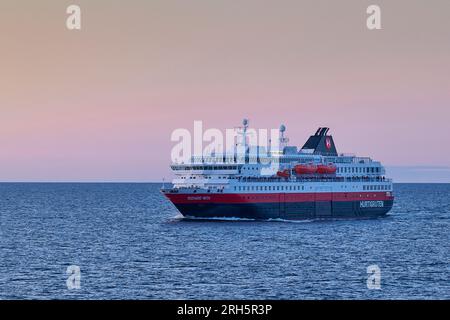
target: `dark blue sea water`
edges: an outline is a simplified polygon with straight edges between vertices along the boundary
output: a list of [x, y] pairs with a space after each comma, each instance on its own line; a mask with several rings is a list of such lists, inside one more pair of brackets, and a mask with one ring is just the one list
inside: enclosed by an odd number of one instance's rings
[[[369, 220], [291, 222], [225, 221], [188, 221], [180, 219], [175, 208], [159, 194], [157, 184], [0, 184], [0, 299], [7, 299], [234, 299], [398, 299], [450, 299], [450, 184], [399, 184], [395, 186], [395, 205], [388, 218]], [[377, 264], [381, 271], [381, 290], [367, 289], [367, 266]], [[81, 272], [80, 289], [68, 290], [66, 269], [70, 265], [79, 265]]]

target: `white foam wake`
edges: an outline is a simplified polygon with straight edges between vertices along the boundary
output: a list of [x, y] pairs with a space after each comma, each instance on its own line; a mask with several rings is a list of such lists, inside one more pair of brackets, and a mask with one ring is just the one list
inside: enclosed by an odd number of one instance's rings
[[210, 221], [251, 221], [272, 222], [279, 222], [300, 223], [304, 223], [313, 222], [314, 220], [315, 219], [297, 220], [290, 220], [278, 218], [260, 219], [249, 218], [229, 217], [204, 217], [184, 216], [180, 214], [179, 214], [172, 219], [177, 220], [194, 220], [205, 221], [203, 220]]
[[232, 217], [201, 217], [185, 216], [184, 218], [188, 220], [206, 220], [231, 221], [257, 221], [257, 219], [246, 218]]

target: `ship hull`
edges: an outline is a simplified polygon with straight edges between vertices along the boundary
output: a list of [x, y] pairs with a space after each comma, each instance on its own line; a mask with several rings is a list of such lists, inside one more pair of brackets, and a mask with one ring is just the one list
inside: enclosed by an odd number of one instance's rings
[[391, 209], [393, 205], [393, 197], [375, 198], [375, 200], [360, 199], [356, 201], [335, 201], [331, 200], [321, 201], [288, 201], [266, 202], [251, 201], [245, 202], [232, 201], [224, 202], [215, 202], [210, 200], [189, 202], [190, 201], [177, 201], [179, 197], [172, 198], [168, 197], [184, 217], [209, 218], [240, 218], [262, 220], [273, 219], [294, 220], [317, 219], [336, 219], [359, 218], [373, 218], [385, 216]]

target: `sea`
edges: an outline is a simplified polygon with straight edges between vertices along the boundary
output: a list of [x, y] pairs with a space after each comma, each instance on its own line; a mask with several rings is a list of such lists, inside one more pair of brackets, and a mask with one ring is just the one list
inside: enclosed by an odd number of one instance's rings
[[161, 184], [79, 183], [0, 183], [0, 299], [296, 299], [450, 299], [450, 184], [398, 184], [394, 185], [395, 203], [387, 217], [367, 220], [306, 221], [207, 220], [184, 219], [159, 191]]

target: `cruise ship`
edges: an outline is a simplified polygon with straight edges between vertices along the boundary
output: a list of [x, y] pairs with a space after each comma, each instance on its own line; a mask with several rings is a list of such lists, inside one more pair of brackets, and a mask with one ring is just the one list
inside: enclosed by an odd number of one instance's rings
[[220, 154], [192, 156], [189, 161], [172, 163], [171, 167], [175, 175], [171, 187], [164, 187], [160, 190], [175, 206], [184, 217], [201, 218], [240, 218], [262, 220], [272, 219], [293, 220], [313, 219], [372, 218], [385, 216], [393, 206], [393, 181], [385, 176], [385, 170], [381, 163], [368, 157], [360, 157], [350, 154], [338, 154], [333, 138], [329, 133], [329, 128], [322, 127], [309, 137], [302, 147], [288, 145], [284, 125], [280, 126], [278, 147], [271, 150], [270, 145], [266, 148], [256, 147], [256, 156], [254, 150], [247, 142], [248, 120], [244, 119], [241, 133], [241, 155], [236, 152]]

